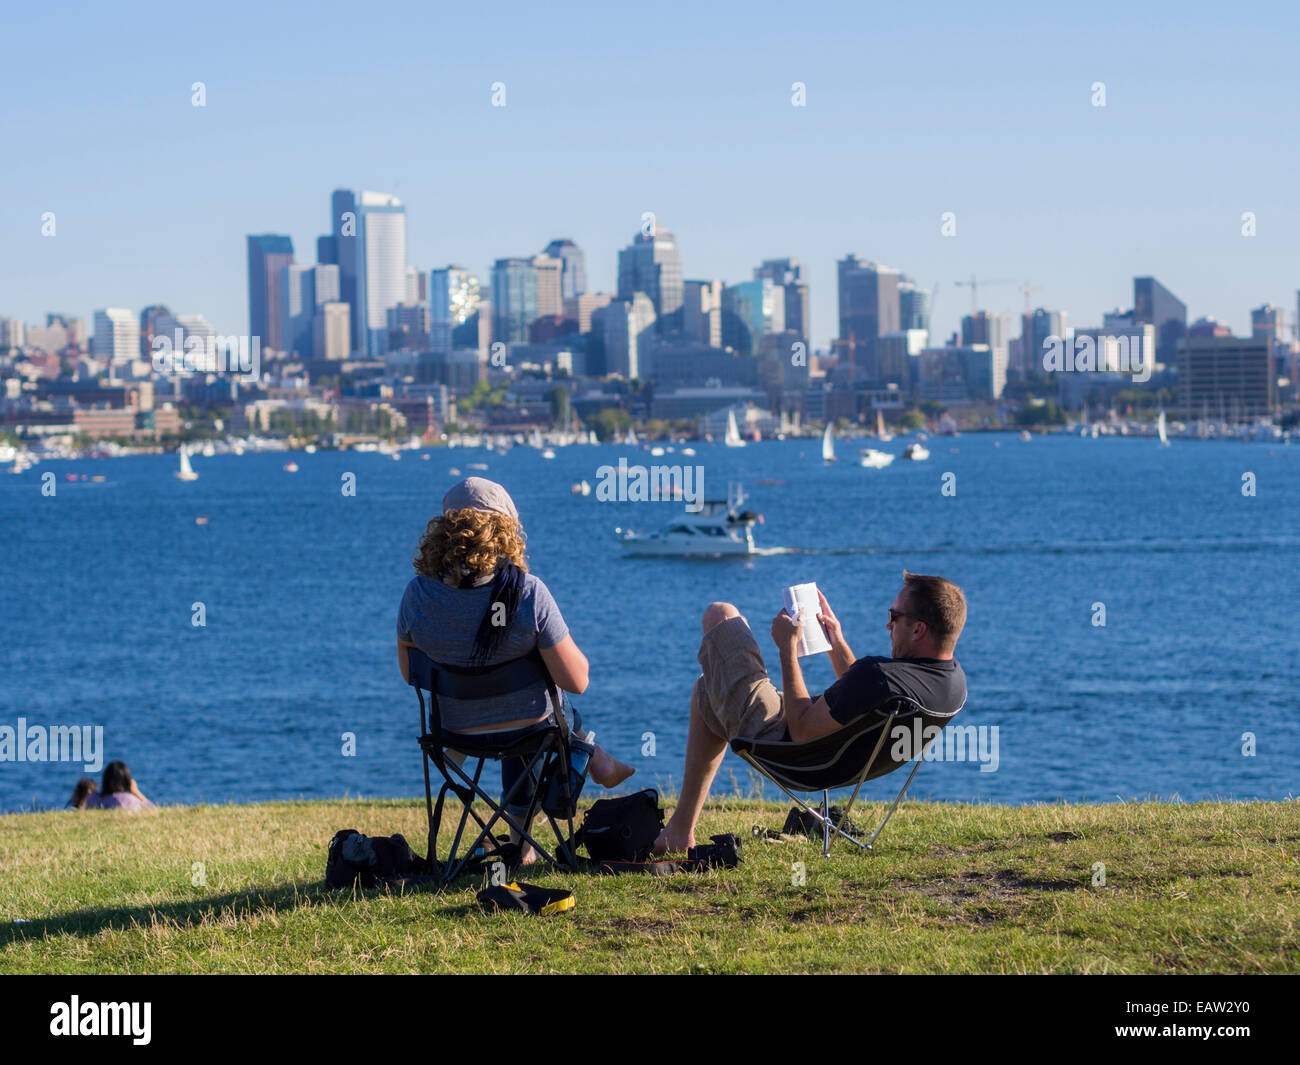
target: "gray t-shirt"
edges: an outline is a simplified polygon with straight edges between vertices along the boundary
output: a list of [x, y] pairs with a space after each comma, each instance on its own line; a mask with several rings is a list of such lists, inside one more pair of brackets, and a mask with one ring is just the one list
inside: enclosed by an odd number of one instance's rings
[[[471, 666], [475, 637], [484, 614], [490, 609], [491, 582], [472, 588], [456, 588], [432, 577], [416, 576], [408, 583], [401, 601], [397, 624], [398, 639], [414, 644], [434, 662], [455, 666]], [[548, 648], [561, 643], [569, 632], [557, 604], [545, 584], [529, 572], [525, 575], [518, 608], [495, 653], [483, 665], [495, 665], [525, 655], [535, 647]], [[460, 700], [441, 695], [438, 699], [443, 727], [452, 730], [484, 726], [512, 720], [539, 717], [553, 708], [545, 683], [538, 683], [522, 690], [486, 700]]]

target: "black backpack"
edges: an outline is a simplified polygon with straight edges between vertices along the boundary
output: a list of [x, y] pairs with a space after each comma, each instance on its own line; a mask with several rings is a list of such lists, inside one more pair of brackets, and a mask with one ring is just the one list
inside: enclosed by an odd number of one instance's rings
[[594, 861], [641, 862], [649, 856], [654, 842], [662, 830], [664, 813], [659, 804], [659, 795], [655, 789], [649, 788], [626, 796], [595, 801], [585, 814], [582, 827], [575, 835], [576, 842], [584, 846]]
[[398, 834], [388, 837], [367, 837], [355, 830], [342, 830], [335, 834], [328, 847], [326, 885], [332, 888], [347, 888], [359, 881], [362, 888], [374, 888], [384, 880], [427, 872], [424, 860], [414, 853], [403, 836]]

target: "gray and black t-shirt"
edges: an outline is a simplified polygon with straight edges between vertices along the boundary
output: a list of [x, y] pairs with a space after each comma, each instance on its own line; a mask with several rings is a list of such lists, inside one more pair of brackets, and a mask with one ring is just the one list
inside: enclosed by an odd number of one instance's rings
[[832, 718], [844, 725], [871, 711], [893, 695], [904, 695], [910, 697], [935, 714], [949, 715], [961, 708], [966, 698], [966, 682], [964, 671], [955, 659], [868, 657], [856, 660], [843, 675], [823, 693]]
[[[397, 624], [397, 639], [414, 644], [435, 663], [467, 667], [477, 664], [472, 661], [476, 634], [483, 616], [491, 607], [491, 581], [477, 587], [457, 588], [433, 578], [418, 575], [409, 582], [402, 597]], [[547, 586], [531, 573], [526, 573], [517, 610], [495, 653], [480, 665], [496, 665], [523, 656], [535, 648], [550, 648], [565, 640], [569, 630]], [[438, 700], [444, 728], [454, 730], [540, 716], [553, 709], [545, 683], [539, 683], [517, 692], [487, 700], [459, 700], [441, 695]]]

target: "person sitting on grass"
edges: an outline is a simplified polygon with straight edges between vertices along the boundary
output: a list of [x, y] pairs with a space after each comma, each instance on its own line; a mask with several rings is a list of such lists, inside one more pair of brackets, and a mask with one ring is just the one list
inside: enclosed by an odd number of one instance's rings
[[[435, 663], [456, 667], [495, 666], [538, 651], [556, 687], [579, 695], [588, 687], [588, 661], [575, 643], [548, 587], [529, 571], [524, 555], [525, 535], [514, 503], [504, 487], [485, 478], [470, 477], [455, 485], [443, 498], [443, 513], [429, 522], [414, 559], [415, 576], [407, 585], [400, 604], [397, 627], [399, 665], [403, 679], [409, 682], [407, 647], [416, 647]], [[545, 682], [487, 700], [463, 700], [441, 695], [438, 700], [443, 728], [464, 733], [510, 731], [551, 719], [555, 710]], [[589, 776], [601, 786], [612, 789], [635, 771], [597, 746], [589, 761]], [[506, 809], [517, 821], [527, 815], [537, 781], [523, 783]], [[523, 757], [503, 759], [501, 769], [503, 792], [508, 794], [526, 770]], [[538, 858], [533, 846], [525, 845], [520, 860], [525, 864]], [[583, 740], [587, 734], [570, 718], [573, 736]], [[511, 842], [520, 843], [520, 835], [511, 828]]]
[[683, 783], [678, 805], [654, 845], [654, 853], [681, 852], [695, 846], [694, 831], [712, 782], [731, 739], [741, 737], [771, 742], [803, 742], [832, 732], [869, 712], [893, 695], [907, 695], [935, 713], [953, 714], [966, 702], [965, 674], [952, 655], [966, 619], [966, 600], [960, 588], [943, 578], [904, 572], [904, 583], [887, 615], [892, 657], [855, 658], [824, 595], [819, 592], [821, 622], [831, 644], [830, 659], [838, 680], [817, 697], [808, 693], [797, 656], [804, 615], [795, 620], [783, 610], [772, 620], [771, 634], [779, 652], [784, 689], [774, 687], [746, 619], [730, 602], [711, 602], [702, 615], [703, 637], [697, 657], [703, 670], [692, 691]]
[[135, 810], [153, 806], [151, 802], [141, 793], [126, 764], [121, 761], [112, 761], [105, 767], [102, 777], [102, 787], [98, 787], [91, 778], [83, 778], [78, 781], [68, 805], [78, 809], [114, 809]]

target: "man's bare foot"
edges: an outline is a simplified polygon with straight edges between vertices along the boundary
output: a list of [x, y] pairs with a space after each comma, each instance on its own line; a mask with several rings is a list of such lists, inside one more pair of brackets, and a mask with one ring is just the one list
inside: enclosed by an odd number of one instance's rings
[[692, 833], [681, 834], [674, 829], [670, 822], [654, 841], [651, 853], [655, 855], [660, 855], [679, 852], [684, 853], [697, 845]]
[[597, 747], [590, 760], [589, 771], [592, 780], [602, 787], [607, 788], [614, 788], [635, 773], [635, 769], [615, 759], [601, 748]]

